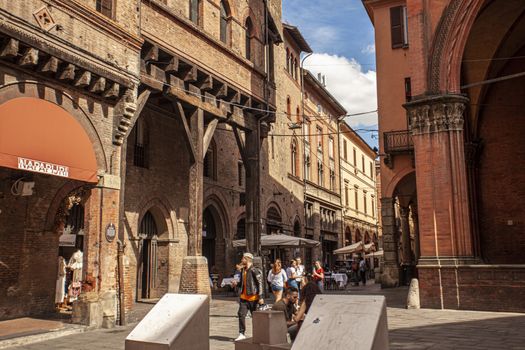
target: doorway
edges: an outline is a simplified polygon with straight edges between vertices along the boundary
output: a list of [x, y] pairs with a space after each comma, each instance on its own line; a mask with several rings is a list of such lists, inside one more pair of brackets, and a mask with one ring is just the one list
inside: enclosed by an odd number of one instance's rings
[[156, 286], [157, 260], [157, 238], [158, 232], [156, 223], [154, 217], [150, 211], [147, 211], [141, 221], [139, 229], [139, 237], [141, 238], [140, 251], [140, 260], [139, 279], [138, 283], [139, 289], [137, 294], [140, 299], [149, 299], [155, 297], [153, 294], [153, 290]]
[[208, 270], [210, 271], [216, 264], [216, 258], [215, 254], [216, 248], [216, 238], [217, 234], [216, 225], [213, 215], [209, 207], [205, 209], [203, 214], [202, 235], [202, 254], [207, 258], [208, 262]]

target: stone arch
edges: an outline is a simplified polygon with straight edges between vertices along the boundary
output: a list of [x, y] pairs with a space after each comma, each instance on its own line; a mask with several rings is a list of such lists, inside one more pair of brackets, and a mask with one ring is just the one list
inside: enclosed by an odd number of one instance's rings
[[[175, 234], [175, 231], [171, 214], [173, 211], [169, 209], [172, 208], [171, 204], [165, 199], [157, 197], [153, 197], [144, 201], [139, 207], [138, 213], [139, 213], [136, 227], [138, 228], [142, 219], [146, 213], [146, 212], [150, 211], [154, 217], [157, 224], [158, 234], [159, 238], [173, 238]], [[137, 233], [138, 236], [138, 230]]]
[[396, 189], [398, 185], [403, 179], [404, 178], [412, 173], [416, 174], [414, 168], [410, 167], [405, 167], [407, 168], [402, 169], [396, 173], [396, 174], [387, 185], [383, 194], [384, 199], [385, 198], [389, 198], [393, 197]]
[[445, 9], [436, 29], [429, 56], [427, 76], [428, 91], [433, 94], [438, 94], [446, 92], [453, 93], [460, 93], [460, 75], [462, 55], [469, 35], [470, 30], [485, 0], [452, 0]]
[[266, 224], [266, 233], [268, 234], [280, 231], [282, 231], [283, 217], [282, 212], [278, 204], [272, 201], [267, 207], [265, 212]]
[[90, 186], [84, 186], [81, 182], [74, 180], [69, 180], [56, 192], [53, 198], [50, 203], [49, 209], [47, 211], [44, 228], [45, 231], [54, 231], [56, 228], [56, 221], [57, 215], [64, 200], [69, 194], [83, 187], [85, 188], [86, 192], [90, 192], [89, 191]]
[[293, 235], [296, 237], [301, 237], [301, 223], [298, 217], [296, 216], [293, 221]]
[[203, 234], [202, 253], [208, 260], [208, 267], [212, 273], [226, 274], [230, 262], [228, 250], [229, 244], [229, 239], [228, 234], [229, 230], [228, 223], [228, 213], [225, 206], [221, 200], [216, 194], [211, 194], [205, 201], [203, 215]]
[[343, 242], [344, 243], [343, 246], [346, 246], [352, 244], [352, 234], [351, 230], [349, 226], [346, 226], [345, 228]]
[[252, 8], [248, 7], [243, 11], [243, 14], [241, 18], [242, 27], [244, 28], [246, 22], [248, 18], [250, 18], [253, 25], [252, 31], [253, 30], [252, 36], [258, 39], [258, 40], [262, 40], [260, 31], [261, 25], [259, 17], [253, 12]]
[[15, 98], [26, 97], [40, 99], [50, 102], [62, 108], [73, 117], [81, 125], [92, 144], [97, 164], [98, 170], [103, 173], [108, 172], [109, 166], [101, 138], [97, 130], [86, 111], [76, 102], [74, 98], [64, 91], [58, 90], [51, 86], [46, 84], [34, 81], [19, 81], [6, 84], [0, 87], [0, 105]]
[[359, 228], [358, 227], [355, 231], [355, 240], [353, 241], [358, 242], [363, 240], [363, 238], [361, 232]]

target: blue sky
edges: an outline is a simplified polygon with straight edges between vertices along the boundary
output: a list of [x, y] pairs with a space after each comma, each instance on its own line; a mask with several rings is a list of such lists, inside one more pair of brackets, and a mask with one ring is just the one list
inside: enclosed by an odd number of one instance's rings
[[[326, 75], [327, 89], [340, 101], [350, 114], [373, 110], [377, 108], [375, 85], [375, 62], [374, 33], [372, 24], [360, 0], [283, 0], [283, 18], [284, 22], [298, 27], [312, 48], [315, 54], [305, 60], [305, 67], [317, 75], [319, 72]], [[377, 129], [377, 116], [376, 113], [359, 117], [348, 117], [346, 121], [356, 129]], [[377, 139], [370, 137], [378, 133], [364, 132], [358, 132], [371, 146], [377, 146]]]

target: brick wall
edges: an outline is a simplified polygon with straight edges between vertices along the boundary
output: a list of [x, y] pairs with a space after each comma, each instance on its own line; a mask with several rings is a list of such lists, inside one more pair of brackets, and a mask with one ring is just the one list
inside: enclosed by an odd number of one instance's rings
[[[502, 82], [497, 85], [498, 89], [490, 89], [483, 102], [484, 107], [480, 116], [479, 136], [482, 148], [479, 163], [479, 195], [478, 199], [479, 207], [479, 227], [481, 239], [481, 252], [484, 259], [491, 263], [521, 264], [525, 263], [525, 256], [523, 252], [525, 248], [525, 220], [525, 209], [522, 204], [525, 191], [525, 174], [523, 170], [525, 150], [521, 145], [525, 128], [525, 112], [522, 108], [513, 106], [517, 101], [521, 101], [525, 90], [523, 77]], [[524, 67], [517, 62], [510, 62], [505, 70], [500, 73], [502, 76], [517, 73]], [[525, 54], [523, 50], [516, 55]]]
[[[419, 279], [421, 306], [425, 308], [437, 308], [454, 309], [475, 310], [507, 312], [525, 312], [525, 301], [522, 296], [525, 292], [525, 269], [518, 267], [486, 266], [460, 267], [456, 269], [443, 267], [441, 271], [431, 268], [419, 268]], [[440, 276], [442, 287], [440, 289]]]

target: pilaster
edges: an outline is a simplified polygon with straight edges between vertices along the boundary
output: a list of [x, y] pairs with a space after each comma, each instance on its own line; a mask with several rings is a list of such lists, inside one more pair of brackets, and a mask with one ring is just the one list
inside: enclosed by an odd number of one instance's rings
[[474, 255], [470, 217], [465, 155], [465, 144], [463, 130], [465, 107], [469, 100], [461, 95], [439, 95], [428, 96], [403, 105], [407, 110], [414, 142], [418, 204], [421, 260], [440, 260], [443, 256], [455, 261], [463, 259], [471, 260]]

